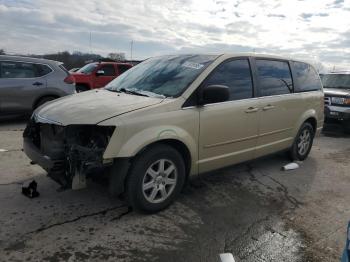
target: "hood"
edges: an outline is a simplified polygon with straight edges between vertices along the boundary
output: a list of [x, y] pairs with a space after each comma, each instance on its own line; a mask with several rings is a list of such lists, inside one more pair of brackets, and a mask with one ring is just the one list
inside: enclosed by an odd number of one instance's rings
[[101, 89], [99, 90], [93, 90], [61, 98], [48, 103], [38, 108], [34, 113], [34, 117], [38, 122], [47, 123], [53, 123], [62, 125], [81, 124], [96, 124], [109, 118], [123, 114], [160, 103], [165, 99], [133, 95], [108, 91]]
[[329, 95], [342, 96], [350, 96], [350, 88], [348, 89], [332, 88], [324, 88], [324, 91], [325, 95]]

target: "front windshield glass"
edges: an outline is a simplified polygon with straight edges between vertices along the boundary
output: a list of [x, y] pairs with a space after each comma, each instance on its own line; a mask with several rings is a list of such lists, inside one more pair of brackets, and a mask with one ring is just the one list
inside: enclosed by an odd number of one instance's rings
[[77, 72], [87, 74], [89, 74], [94, 71], [94, 70], [97, 66], [97, 64], [95, 63], [91, 63], [89, 64], [88, 64], [78, 70]]
[[156, 96], [175, 97], [180, 95], [210, 63], [218, 57], [213, 55], [175, 55], [173, 56], [165, 56], [147, 59], [147, 60], [130, 69], [114, 80], [107, 85], [105, 89], [112, 91], [123, 91], [127, 90], [144, 94], [150, 96]]
[[323, 86], [326, 88], [333, 88], [350, 89], [350, 74], [324, 74], [322, 78]]

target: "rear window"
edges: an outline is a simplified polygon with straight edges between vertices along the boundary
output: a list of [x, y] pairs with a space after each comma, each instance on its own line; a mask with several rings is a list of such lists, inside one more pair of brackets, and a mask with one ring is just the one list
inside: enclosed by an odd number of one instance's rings
[[65, 68], [64, 64], [60, 64], [59, 67], [61, 69], [68, 75], [70, 75], [69, 71]]
[[287, 94], [291, 93], [293, 88], [293, 84], [289, 66], [288, 62], [284, 61], [266, 60], [260, 59], [255, 61], [256, 63], [259, 81], [260, 92], [260, 96], [269, 96], [276, 95]]
[[317, 73], [314, 69], [313, 67], [308, 64], [300, 62], [291, 62], [293, 68], [293, 72], [294, 78], [296, 82], [295, 88], [295, 92], [301, 92], [314, 91], [321, 90], [322, 86], [320, 79]]

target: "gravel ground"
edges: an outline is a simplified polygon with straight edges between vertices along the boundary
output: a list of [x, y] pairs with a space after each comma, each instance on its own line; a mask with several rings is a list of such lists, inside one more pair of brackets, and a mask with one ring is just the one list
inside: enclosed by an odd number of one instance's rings
[[[25, 120], [8, 121], [0, 123], [0, 149], [9, 150], [0, 154], [0, 200], [1, 204], [0, 223], [0, 261], [186, 261], [218, 261], [218, 253], [231, 252], [237, 261], [338, 261], [345, 243], [346, 226], [350, 216], [350, 137], [344, 134], [341, 127], [335, 124], [327, 126], [321, 136], [316, 139], [309, 158], [301, 164], [299, 169], [286, 172], [280, 168], [289, 162], [283, 153], [191, 178], [190, 184], [184, 191], [179, 200], [166, 210], [154, 215], [141, 215], [129, 210], [123, 202], [109, 198], [104, 185], [90, 182], [87, 189], [76, 191], [69, 190], [61, 191], [56, 183], [49, 179], [40, 167], [29, 164], [29, 160], [21, 150], [21, 138]], [[37, 180], [40, 197], [35, 199], [28, 199], [20, 193], [22, 185], [27, 183], [33, 179]]]

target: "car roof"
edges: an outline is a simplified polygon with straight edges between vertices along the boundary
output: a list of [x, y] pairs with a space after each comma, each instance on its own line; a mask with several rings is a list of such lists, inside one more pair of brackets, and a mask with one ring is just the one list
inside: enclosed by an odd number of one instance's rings
[[[312, 62], [306, 60], [294, 58], [286, 56], [282, 56], [266, 54], [262, 54], [249, 52], [229, 53], [220, 53], [214, 52], [212, 53], [193, 53], [173, 54], [169, 54], [169, 56], [179, 56], [194, 55], [213, 56], [217, 56], [216, 58], [220, 57], [225, 59], [237, 57], [250, 57], [261, 58], [272, 59], [290, 61], [300, 62], [308, 64], [312, 66], [313, 66]], [[163, 55], [166, 56], [168, 55]]]
[[54, 65], [58, 65], [63, 64], [62, 62], [46, 59], [40, 58], [36, 58], [23, 56], [7, 55], [0, 55], [0, 60], [13, 61], [17, 61], [28, 62], [37, 63]]
[[331, 74], [329, 75], [336, 74], [340, 74], [345, 75], [350, 74], [350, 71], [332, 71], [334, 72], [326, 73], [324, 74]]
[[263, 58], [280, 60], [284, 60], [291, 61], [300, 62], [312, 65], [312, 63], [302, 59], [299, 59], [288, 56], [283, 56], [267, 54], [254, 53], [248, 52], [244, 52], [240, 53], [226, 53], [220, 54], [218, 55], [230, 57], [235, 57], [246, 56], [250, 57]]
[[106, 64], [111, 64], [126, 65], [131, 65], [131, 63], [123, 62], [118, 62], [106, 61], [102, 61], [100, 62], [93, 62], [91, 63]]

